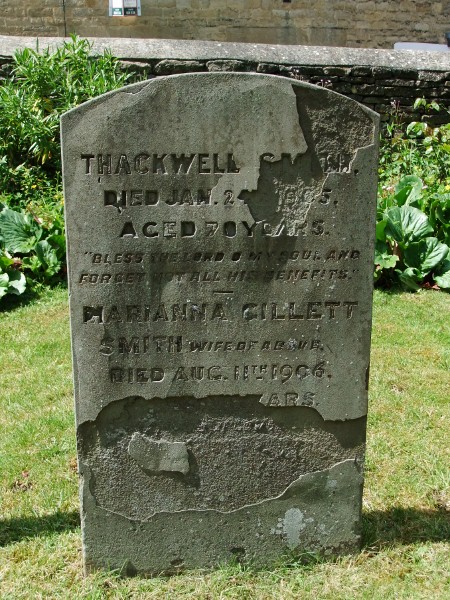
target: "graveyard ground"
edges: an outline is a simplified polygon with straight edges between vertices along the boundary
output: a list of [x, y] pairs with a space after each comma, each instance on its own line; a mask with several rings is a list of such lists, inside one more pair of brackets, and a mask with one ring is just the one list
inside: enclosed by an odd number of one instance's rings
[[310, 559], [306, 566], [287, 560], [274, 569], [259, 571], [237, 565], [224, 567], [211, 572], [192, 572], [168, 578], [120, 579], [115, 573], [98, 573], [83, 579], [82, 575], [68, 317], [66, 289], [47, 291], [40, 299], [0, 314], [1, 363], [0, 368], [0, 467], [1, 489], [0, 541], [0, 599], [42, 598], [99, 599], [109, 598], [258, 599], [281, 598], [285, 600], [302, 598], [327, 599], [448, 599], [450, 509], [448, 437], [450, 346], [450, 296], [427, 290], [414, 294], [375, 292], [375, 301], [366, 477], [364, 504], [364, 542], [361, 554], [327, 561]]

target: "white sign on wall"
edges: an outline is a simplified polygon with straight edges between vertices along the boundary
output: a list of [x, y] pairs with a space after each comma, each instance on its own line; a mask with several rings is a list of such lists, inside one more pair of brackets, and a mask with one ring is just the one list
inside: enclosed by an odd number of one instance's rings
[[141, 16], [141, 4], [140, 0], [109, 0], [109, 16]]

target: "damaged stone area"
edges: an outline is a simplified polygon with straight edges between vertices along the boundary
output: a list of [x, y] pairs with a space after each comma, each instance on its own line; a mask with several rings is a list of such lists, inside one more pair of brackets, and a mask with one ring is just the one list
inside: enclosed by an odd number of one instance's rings
[[[237, 560], [242, 564], [249, 564], [255, 567], [274, 565], [283, 557], [290, 557], [309, 552], [326, 556], [345, 554], [357, 550], [360, 543], [360, 523], [361, 497], [363, 478], [361, 469], [357, 462], [351, 459], [336, 464], [327, 469], [302, 475], [278, 496], [225, 513], [216, 510], [161, 512], [143, 521], [128, 519], [97, 506], [87, 491], [84, 495], [84, 504], [87, 509], [84, 519], [85, 568], [89, 572], [99, 567], [110, 568], [114, 565], [123, 575], [173, 573], [186, 568], [210, 567]], [[99, 543], [105, 529], [110, 533]], [[152, 557], [151, 563], [147, 562], [149, 553]]]
[[[156, 513], [186, 510], [215, 510], [226, 512], [240, 508], [245, 498], [245, 504], [254, 504], [278, 496], [295, 480], [306, 473], [325, 469], [340, 461], [351, 459], [362, 463], [364, 450], [365, 418], [349, 422], [325, 422], [312, 408], [267, 408], [258, 403], [259, 397], [216, 397], [201, 399], [185, 398], [181, 399], [149, 400], [139, 397], [128, 398], [108, 405], [94, 422], [86, 422], [79, 429], [81, 469], [88, 468], [90, 473], [89, 490], [99, 507], [132, 519], [146, 519]], [[112, 494], [109, 482], [115, 482]]]

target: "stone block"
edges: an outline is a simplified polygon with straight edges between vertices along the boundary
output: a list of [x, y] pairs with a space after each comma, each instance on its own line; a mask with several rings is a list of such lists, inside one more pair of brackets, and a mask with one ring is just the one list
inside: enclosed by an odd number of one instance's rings
[[[262, 567], [276, 564], [283, 555], [347, 553], [359, 549], [370, 341], [376, 201], [378, 115], [342, 95], [288, 78], [251, 73], [205, 72], [158, 78], [129, 86], [86, 103], [62, 116], [62, 139], [77, 432], [82, 508], [84, 569], [113, 568], [125, 574], [173, 572], [185, 568], [206, 568], [234, 560]], [[177, 69], [179, 61], [166, 61]]]
[[448, 74], [444, 72], [422, 71], [419, 70], [418, 75], [418, 80], [421, 82], [426, 82], [439, 83], [446, 80]]
[[323, 69], [325, 75], [330, 76], [345, 76], [349, 74], [351, 70], [350, 68], [344, 67], [332, 66], [328, 66]]
[[160, 75], [176, 74], [202, 71], [206, 70], [206, 63], [198, 61], [170, 60], [162, 60], [156, 64], [154, 70], [155, 74]]
[[374, 79], [404, 79], [411, 80], [415, 81], [418, 76], [418, 72], [414, 69], [408, 69], [392, 67], [373, 67], [372, 72]]
[[212, 72], [223, 71], [249, 71], [251, 66], [244, 61], [230, 60], [216, 60], [212, 61], [208, 61], [206, 65], [208, 70]]
[[369, 66], [355, 66], [351, 68], [351, 75], [357, 77], [372, 77], [372, 68]]

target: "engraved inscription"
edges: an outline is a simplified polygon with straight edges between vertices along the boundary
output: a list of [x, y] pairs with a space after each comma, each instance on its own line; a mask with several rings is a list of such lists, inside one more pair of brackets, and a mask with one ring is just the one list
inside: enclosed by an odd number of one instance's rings
[[228, 321], [228, 316], [236, 319], [240, 318], [247, 321], [258, 320], [271, 320], [275, 321], [284, 320], [332, 320], [338, 318], [352, 319], [358, 305], [358, 301], [313, 301], [302, 304], [292, 301], [280, 304], [276, 302], [246, 303], [238, 307], [233, 306], [230, 313], [222, 302], [212, 303], [192, 302], [181, 304], [169, 304], [161, 303], [155, 306], [147, 305], [136, 305], [84, 306], [82, 310], [84, 324], [89, 324], [168, 322], [182, 321], [193, 322], [203, 322], [216, 320]]
[[84, 165], [86, 175], [175, 175], [188, 174], [193, 172], [199, 175], [233, 173], [239, 173], [241, 169], [237, 167], [232, 153], [222, 155], [218, 153], [208, 154], [162, 153], [142, 152], [136, 155], [104, 153], [95, 155], [96, 154], [81, 153], [80, 158]]
[[[149, 135], [131, 146], [125, 134], [117, 145], [93, 139], [72, 154], [77, 181], [82, 186], [91, 215], [100, 220], [111, 244], [94, 230], [70, 280], [83, 299], [77, 317], [96, 342], [90, 342], [90, 349], [100, 358], [97, 367], [99, 381], [107, 379], [115, 386], [145, 384], [149, 395], [182, 394], [182, 382], [207, 382], [207, 391], [195, 388], [194, 395], [219, 391], [232, 394], [253, 388], [267, 406], [313, 406], [325, 411], [322, 398], [333, 388], [335, 375], [346, 370], [340, 349], [351, 322], [358, 324], [367, 311], [354, 289], [371, 259], [361, 236], [346, 235], [347, 222], [356, 214], [366, 192], [361, 177], [356, 177], [371, 137], [361, 147], [352, 142], [329, 143], [326, 126], [320, 135], [302, 122], [305, 117], [291, 90], [280, 102], [295, 112], [268, 137], [257, 131], [252, 145], [232, 130], [223, 138], [220, 131], [206, 139], [193, 136], [180, 121], [176, 136], [171, 130], [162, 137]], [[295, 373], [285, 380], [314, 386], [307, 390], [291, 389], [277, 397], [276, 385], [285, 386], [284, 375]], [[352, 343], [356, 354], [360, 341], [352, 334]], [[320, 378], [317, 374], [322, 363], [327, 374]]]
[[99, 352], [110, 357], [113, 353], [140, 355], [153, 352], [160, 353], [175, 353], [180, 352], [197, 353], [214, 353], [247, 352], [256, 349], [263, 353], [274, 351], [286, 350], [290, 352], [319, 350], [323, 351], [324, 347], [320, 339], [297, 339], [291, 338], [287, 340], [242, 340], [238, 341], [191, 339], [181, 336], [149, 335], [116, 338], [106, 337], [101, 340]]

